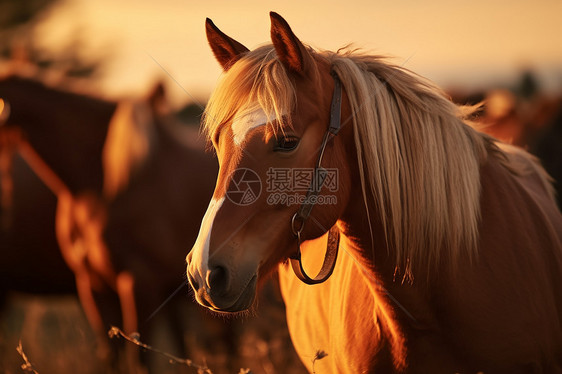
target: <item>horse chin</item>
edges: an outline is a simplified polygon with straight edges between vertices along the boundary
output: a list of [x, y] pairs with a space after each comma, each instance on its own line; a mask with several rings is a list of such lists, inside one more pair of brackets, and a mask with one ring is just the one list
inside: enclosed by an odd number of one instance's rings
[[244, 312], [250, 309], [254, 303], [256, 295], [257, 275], [254, 275], [249, 281], [236, 299], [226, 298], [223, 296], [215, 296], [211, 294], [197, 294], [196, 296], [198, 303], [214, 312], [221, 313], [228, 313], [228, 314]]

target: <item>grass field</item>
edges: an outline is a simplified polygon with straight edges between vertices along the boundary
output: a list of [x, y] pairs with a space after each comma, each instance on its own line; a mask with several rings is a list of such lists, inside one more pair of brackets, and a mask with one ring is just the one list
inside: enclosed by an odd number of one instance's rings
[[[241, 368], [250, 368], [252, 373], [306, 373], [292, 346], [286, 325], [283, 304], [275, 284], [269, 284], [261, 292], [258, 310], [254, 316], [226, 320], [212, 315], [196, 305], [186, 293], [177, 303], [184, 318], [184, 338], [187, 348], [184, 357], [192, 359], [195, 363], [206, 364], [215, 374], [238, 373]], [[23, 361], [16, 348], [20, 339], [24, 350], [36, 370], [41, 374], [63, 374], [70, 373], [93, 374], [107, 373], [109, 369], [96, 358], [96, 341], [75, 296], [39, 296], [12, 294], [3, 310], [0, 328], [0, 373], [13, 374], [23, 372], [20, 367]], [[155, 354], [145, 353], [159, 374], [174, 373], [197, 373], [194, 369], [180, 369]], [[163, 321], [155, 321], [158, 325], [155, 341], [144, 341], [155, 348], [168, 349], [170, 330]]]

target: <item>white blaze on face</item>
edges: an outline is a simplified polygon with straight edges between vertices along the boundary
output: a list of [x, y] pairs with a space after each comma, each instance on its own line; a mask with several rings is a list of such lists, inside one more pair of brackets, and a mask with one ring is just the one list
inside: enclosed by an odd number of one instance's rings
[[234, 138], [234, 143], [238, 146], [242, 144], [245, 138], [247, 133], [252, 129], [257, 127], [262, 126], [269, 122], [275, 121], [275, 115], [267, 116], [265, 112], [261, 108], [256, 110], [248, 113], [241, 116], [236, 115], [231, 126]]
[[218, 211], [222, 205], [226, 197], [222, 197], [220, 200], [213, 199], [211, 200], [207, 210], [203, 218], [198, 236], [191, 252], [192, 256], [191, 260], [192, 274], [199, 273], [200, 279], [206, 279], [206, 275], [208, 271], [209, 248], [211, 232], [214, 220]]

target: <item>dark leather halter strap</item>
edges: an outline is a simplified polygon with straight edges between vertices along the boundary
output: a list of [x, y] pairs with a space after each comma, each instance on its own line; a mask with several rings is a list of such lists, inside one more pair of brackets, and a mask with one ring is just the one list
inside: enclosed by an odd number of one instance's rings
[[319, 156], [315, 166], [313, 177], [304, 202], [293, 216], [291, 222], [291, 227], [294, 234], [297, 238], [298, 243], [297, 252], [289, 258], [291, 265], [296, 276], [302, 281], [307, 284], [317, 284], [322, 283], [330, 277], [334, 269], [337, 258], [340, 236], [339, 231], [335, 225], [329, 230], [327, 248], [325, 258], [319, 273], [313, 278], [307, 275], [301, 260], [301, 252], [300, 248], [302, 241], [301, 235], [306, 221], [308, 219], [327, 176], [327, 170], [321, 167], [321, 163], [328, 140], [337, 135], [341, 127], [341, 111], [342, 91], [341, 82], [336, 74], [333, 70], [331, 74], [334, 80], [334, 89], [331, 106], [329, 127], [324, 136], [321, 144]]

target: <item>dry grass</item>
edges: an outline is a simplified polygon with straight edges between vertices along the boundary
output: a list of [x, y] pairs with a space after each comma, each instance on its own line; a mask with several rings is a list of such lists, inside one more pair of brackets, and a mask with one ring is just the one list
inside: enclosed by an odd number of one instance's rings
[[[142, 342], [138, 333], [126, 334], [122, 330], [115, 326], [112, 326], [108, 332], [109, 338], [122, 338], [132, 344], [136, 345], [146, 351], [152, 352], [156, 354], [160, 355], [164, 357], [168, 360], [170, 364], [175, 364], [184, 365], [187, 367], [196, 369], [198, 373], [205, 374], [213, 374], [211, 370], [205, 365], [201, 365], [194, 363], [191, 359], [183, 358], [178, 357], [169, 353], [153, 347], [147, 344]], [[20, 344], [21, 347], [21, 341]], [[26, 361], [27, 364], [27, 358]]]
[[[187, 351], [178, 357], [189, 357], [195, 363], [215, 374], [240, 373], [240, 368], [250, 368], [253, 374], [306, 373], [292, 346], [286, 325], [283, 304], [275, 286], [269, 285], [263, 289], [257, 315], [239, 319], [222, 320], [195, 305], [189, 296], [185, 295], [179, 299]], [[11, 374], [21, 374], [24, 361], [16, 349], [20, 340], [31, 368], [41, 374], [58, 373], [105, 374], [109, 370], [96, 357], [96, 346], [94, 335], [88, 326], [84, 315], [75, 297], [70, 296], [40, 297], [13, 295], [5, 306], [0, 323], [0, 373]], [[179, 373], [196, 373], [198, 368], [180, 368], [169, 363], [169, 358], [148, 352], [144, 355], [158, 368], [158, 374]], [[170, 329], [163, 326], [157, 329], [157, 335], [153, 341], [143, 342], [170, 353]]]
[[20, 340], [16, 349], [16, 350], [20, 356], [21, 356], [24, 361], [24, 362], [21, 366], [22, 371], [35, 374], [39, 374], [35, 369], [33, 365], [29, 360], [23, 349], [22, 345], [21, 340]]
[[312, 366], [313, 374], [316, 374], [315, 365], [317, 361], [322, 359], [329, 355], [325, 351], [321, 350], [318, 350], [315, 355], [312, 361]]

